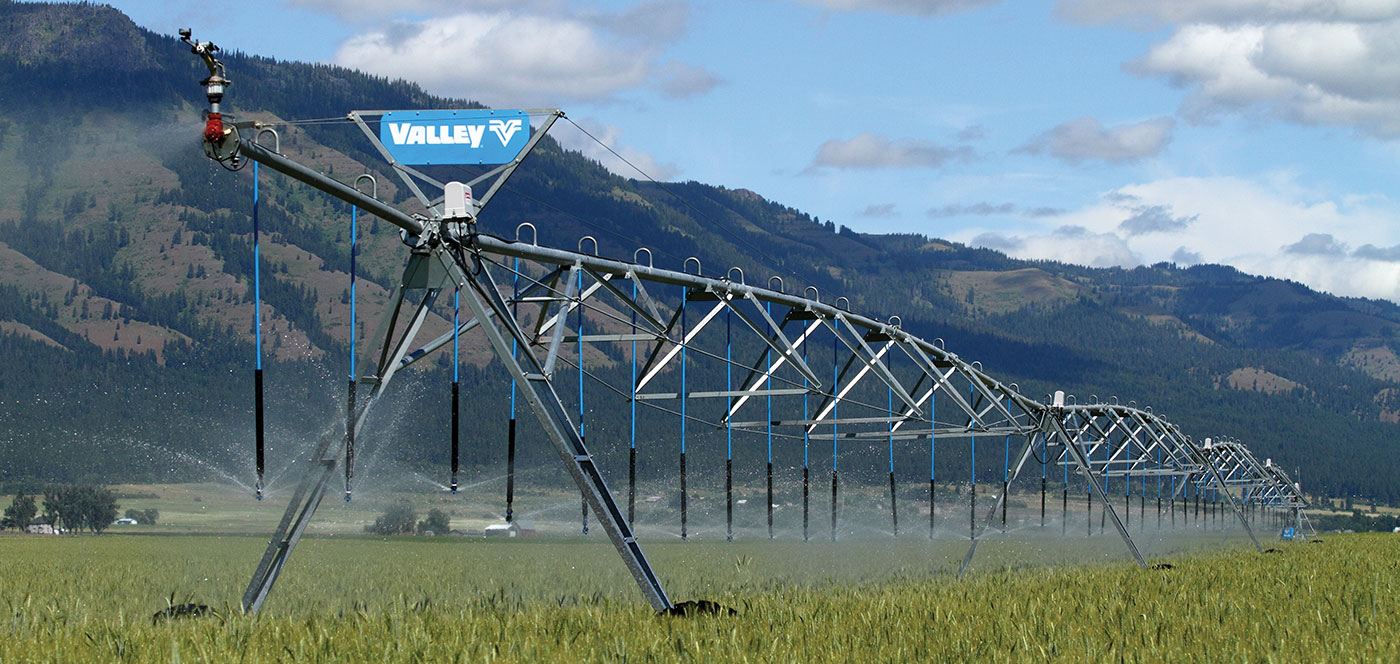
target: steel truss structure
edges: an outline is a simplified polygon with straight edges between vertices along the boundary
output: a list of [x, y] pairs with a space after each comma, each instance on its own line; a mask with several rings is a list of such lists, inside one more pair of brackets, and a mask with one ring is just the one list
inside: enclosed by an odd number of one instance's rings
[[[625, 513], [586, 446], [582, 421], [574, 419], [559, 386], [565, 374], [577, 374], [580, 405], [585, 381], [626, 399], [636, 422], [637, 407], [676, 418], [679, 441], [682, 536], [686, 534], [686, 440], [700, 431], [708, 445], [722, 433], [727, 446], [726, 487], [731, 538], [734, 435], [765, 439], [768, 451], [767, 480], [769, 537], [773, 531], [773, 445], [803, 446], [803, 536], [808, 535], [811, 477], [806, 452], [812, 444], [831, 445], [832, 538], [836, 538], [839, 445], [888, 449], [893, 533], [899, 534], [895, 447], [954, 440], [984, 438], [1004, 438], [1008, 451], [1007, 472], [983, 519], [977, 519], [975, 462], [965, 570], [990, 525], [1005, 516], [1008, 487], [1034, 462], [1073, 471], [1084, 480], [1136, 563], [1147, 567], [1127, 525], [1104, 488], [1108, 480], [1172, 479], [1171, 509], [1190, 487], [1220, 496], [1256, 545], [1247, 510], [1259, 509], [1302, 525], [1305, 500], [1299, 487], [1271, 462], [1260, 463], [1237, 441], [1208, 439], [1198, 445], [1176, 425], [1147, 409], [1113, 403], [1077, 404], [1060, 393], [1042, 400], [1030, 398], [952, 351], [903, 329], [897, 316], [882, 320], [853, 311], [845, 298], [824, 302], [814, 286], [793, 294], [777, 276], [762, 286], [748, 284], [738, 267], [721, 276], [704, 276], [698, 259], [688, 259], [679, 271], [654, 267], [645, 248], [626, 261], [583, 251], [549, 247], [481, 232], [475, 218], [549, 126], [538, 128], [518, 158], [478, 179], [496, 178], [468, 215], [445, 218], [443, 198], [429, 198], [415, 180], [444, 187], [421, 172], [393, 163], [363, 119], [372, 112], [350, 114], [430, 213], [412, 216], [354, 187], [318, 173], [236, 132], [237, 124], [218, 138], [206, 133], [206, 153], [217, 160], [251, 159], [397, 225], [409, 250], [408, 262], [356, 372], [345, 431], [320, 439], [241, 603], [247, 613], [259, 610], [340, 468], [345, 468], [348, 497], [353, 445], [372, 408], [398, 373], [466, 334], [483, 334], [582, 493], [585, 513], [591, 509], [651, 606], [660, 612], [673, 606], [632, 531], [636, 472], [635, 441], [632, 445]], [[471, 315], [445, 335], [421, 339], [423, 323], [447, 293]], [[588, 349], [628, 358], [631, 372], [584, 365]], [[931, 538], [937, 489], [931, 471], [928, 491]], [[1042, 521], [1047, 486], [1042, 473]]]

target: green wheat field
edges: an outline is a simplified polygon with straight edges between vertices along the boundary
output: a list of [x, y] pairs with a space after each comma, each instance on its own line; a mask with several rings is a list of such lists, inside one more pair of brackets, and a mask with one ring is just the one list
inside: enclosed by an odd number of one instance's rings
[[[1115, 537], [987, 540], [973, 572], [960, 580], [952, 574], [967, 542], [929, 542], [916, 537], [866, 542], [651, 542], [647, 550], [674, 600], [710, 599], [736, 609], [738, 616], [657, 617], [644, 602], [604, 537], [570, 537], [492, 541], [475, 538], [387, 538], [324, 535], [305, 539], [258, 617], [239, 614], [236, 603], [267, 540], [253, 536], [110, 534], [72, 537], [0, 537], [4, 574], [0, 586], [0, 662], [166, 661], [256, 662], [723, 661], [1208, 661], [1215, 662], [1400, 661], [1399, 538], [1386, 534], [1333, 535], [1318, 543], [1264, 542], [1277, 550], [1262, 555], [1240, 537], [1199, 536], [1152, 560], [1172, 567], [1144, 571], [1129, 562]], [[172, 602], [209, 604], [217, 614], [194, 618], [152, 619]]]

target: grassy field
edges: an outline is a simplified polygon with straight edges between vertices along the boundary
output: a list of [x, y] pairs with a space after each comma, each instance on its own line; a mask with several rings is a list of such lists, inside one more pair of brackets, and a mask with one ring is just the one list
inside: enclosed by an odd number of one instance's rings
[[[675, 601], [708, 598], [738, 609], [739, 616], [656, 617], [650, 612], [603, 537], [491, 541], [472, 538], [315, 537], [303, 542], [259, 617], [241, 616], [233, 607], [266, 541], [258, 537], [106, 535], [74, 537], [0, 537], [6, 579], [0, 586], [0, 661], [432, 661], [1026, 661], [1395, 661], [1400, 658], [1400, 606], [1396, 602], [1400, 541], [1391, 535], [1329, 536], [1324, 543], [1280, 545], [1278, 552], [1261, 555], [1235, 538], [1222, 547], [1219, 536], [1177, 540], [1172, 569], [1143, 571], [1126, 562], [1116, 538], [990, 540], [980, 552], [975, 573], [961, 580], [950, 575], [966, 543], [906, 539], [856, 542], [655, 542], [647, 549]], [[173, 601], [211, 604], [218, 616], [153, 622], [151, 615]]]

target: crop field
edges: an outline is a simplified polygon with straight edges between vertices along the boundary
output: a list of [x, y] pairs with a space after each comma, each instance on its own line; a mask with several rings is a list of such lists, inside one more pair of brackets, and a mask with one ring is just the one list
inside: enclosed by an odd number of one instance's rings
[[[951, 574], [966, 542], [930, 542], [917, 538], [856, 542], [655, 542], [647, 548], [674, 600], [709, 599], [738, 610], [738, 615], [653, 616], [603, 537], [529, 539], [316, 537], [305, 539], [259, 617], [239, 615], [236, 602], [266, 541], [255, 536], [107, 535], [72, 537], [0, 537], [5, 573], [0, 589], [0, 661], [300, 661], [957, 661], [1395, 661], [1400, 658], [1399, 541], [1392, 535], [1335, 535], [1318, 544], [1281, 544], [1265, 555], [1234, 538], [1222, 546], [1219, 535], [1180, 540], [1167, 569], [1140, 570], [1126, 561], [1115, 538], [987, 541], [973, 573], [960, 580]], [[169, 602], [209, 604], [215, 616], [152, 620]]]

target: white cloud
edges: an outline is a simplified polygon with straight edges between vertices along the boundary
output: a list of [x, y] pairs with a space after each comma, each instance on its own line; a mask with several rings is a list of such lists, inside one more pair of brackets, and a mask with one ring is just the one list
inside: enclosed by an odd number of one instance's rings
[[820, 146], [810, 168], [829, 167], [849, 169], [900, 168], [939, 168], [955, 158], [970, 158], [972, 151], [965, 146], [945, 147], [928, 141], [913, 139], [894, 140], [867, 131], [847, 140], [831, 139]]
[[1094, 267], [1135, 266], [1142, 262], [1122, 238], [1113, 233], [1095, 233], [1081, 226], [1068, 225], [1057, 228], [1048, 233], [1023, 236], [1010, 236], [995, 232], [983, 233], [972, 238], [970, 244], [1000, 250], [1014, 257], [1051, 260]]
[[[608, 44], [590, 25], [578, 20], [495, 14], [468, 13], [417, 23], [398, 23], [399, 31], [387, 30], [359, 35], [344, 42], [334, 58], [338, 64], [385, 76], [408, 78], [436, 93], [469, 98], [493, 105], [551, 105], [561, 100], [605, 98], [621, 90], [638, 86], [647, 78], [646, 58]], [[405, 39], [404, 30], [417, 30], [416, 34]]]
[[[1039, 229], [1009, 236], [990, 229], [970, 229], [952, 238], [1001, 249], [1016, 257], [1054, 259], [1089, 265], [1114, 264], [1128, 266], [1171, 260], [1180, 264], [1215, 263], [1230, 265], [1251, 273], [1296, 280], [1313, 288], [1344, 295], [1400, 300], [1400, 207], [1381, 197], [1331, 197], [1304, 190], [1285, 175], [1273, 174], [1256, 180], [1231, 177], [1187, 177], [1166, 179], [1125, 186], [1107, 193], [1101, 201], [1042, 223]], [[1130, 235], [1122, 224], [1147, 213], [1140, 227], [1151, 231]]]
[[1168, 232], [1185, 228], [1196, 220], [1197, 216], [1175, 216], [1170, 207], [1162, 205], [1138, 206], [1133, 210], [1133, 214], [1119, 224], [1118, 229], [1130, 236], [1156, 232]]
[[1243, 23], [1268, 21], [1317, 20], [1340, 21], [1373, 21], [1400, 17], [1400, 5], [1384, 0], [1174, 0], [1152, 2], [1138, 0], [1062, 0], [1056, 11], [1072, 21], [1091, 24], [1126, 23], [1143, 27], [1192, 22]]
[[1321, 233], [1309, 233], [1297, 242], [1283, 247], [1284, 253], [1318, 256], [1346, 256], [1347, 248], [1345, 244], [1338, 241], [1331, 234]]
[[1339, 295], [1384, 299], [1400, 303], [1400, 263], [1355, 258], [1320, 255], [1301, 255], [1281, 253], [1246, 257], [1232, 264], [1244, 271], [1297, 281], [1315, 289]]
[[1159, 118], [1109, 128], [1093, 117], [1085, 116], [1059, 125], [1032, 139], [1015, 151], [1035, 154], [1046, 153], [1071, 163], [1094, 159], [1117, 162], [1131, 161], [1158, 155], [1170, 140], [1174, 122], [1171, 118]]
[[289, 0], [288, 5], [293, 8], [307, 8], [329, 12], [351, 21], [405, 14], [429, 14], [436, 15], [469, 11], [491, 11], [508, 9], [559, 10], [564, 4], [559, 0], [395, 0], [389, 3], [382, 0]]
[[[673, 61], [661, 62], [667, 44], [687, 32], [689, 6], [673, 0], [644, 2], [617, 13], [552, 11], [559, 3], [546, 1], [518, 4], [479, 0], [461, 5], [437, 0], [405, 0], [399, 3], [373, 3], [383, 16], [414, 16], [375, 23], [375, 27], [344, 41], [333, 58], [336, 63], [378, 75], [411, 80], [438, 94], [471, 99], [495, 106], [554, 106], [575, 101], [605, 101], [627, 90], [654, 89], [665, 96], [680, 97], [704, 94], [723, 82], [701, 67]], [[299, 0], [309, 5], [340, 11], [359, 8], [360, 0]], [[437, 13], [424, 19], [414, 11]]]
[[1192, 251], [1183, 245], [1173, 252], [1170, 260], [1178, 265], [1185, 266], [1199, 264], [1203, 262], [1201, 254]]
[[566, 149], [574, 150], [599, 163], [615, 174], [623, 177], [644, 180], [649, 177], [658, 181], [673, 180], [680, 170], [673, 164], [658, 161], [650, 154], [622, 144], [623, 131], [616, 126], [602, 125], [583, 119], [574, 118], [573, 121], [598, 140], [597, 141], [580, 131], [568, 128], [564, 131], [556, 131], [550, 134]]
[[999, 0], [799, 0], [801, 3], [838, 11], [870, 11], [928, 16], [947, 14], [971, 10], [998, 4]]
[[586, 15], [587, 19], [599, 26], [608, 30], [618, 37], [648, 41], [672, 41], [681, 37], [687, 32], [689, 20], [689, 8], [686, 3], [673, 0], [657, 0], [644, 2], [615, 14], [597, 13]]
[[1359, 258], [1388, 262], [1400, 262], [1400, 245], [1396, 245], [1388, 248], [1377, 247], [1371, 244], [1367, 244], [1358, 248], [1353, 255]]
[[1126, 23], [1148, 27], [1174, 25], [1172, 34], [1126, 68], [1141, 75], [1160, 76], [1191, 92], [1181, 109], [1187, 117], [1200, 121], [1220, 113], [1258, 111], [1279, 120], [1301, 124], [1350, 128], [1369, 135], [1387, 139], [1400, 137], [1400, 3], [1389, 0], [1177, 0], [1170, 2], [1142, 2], [1123, 0], [1062, 0], [1059, 13], [1080, 23]]
[[1301, 124], [1348, 127], [1382, 138], [1400, 137], [1400, 37], [1400, 20], [1366, 25], [1314, 23], [1227, 26], [1199, 25], [1185, 26], [1130, 66], [1141, 73], [1166, 75], [1173, 83], [1193, 90], [1183, 109], [1197, 119], [1219, 112], [1256, 108], [1283, 120]]

